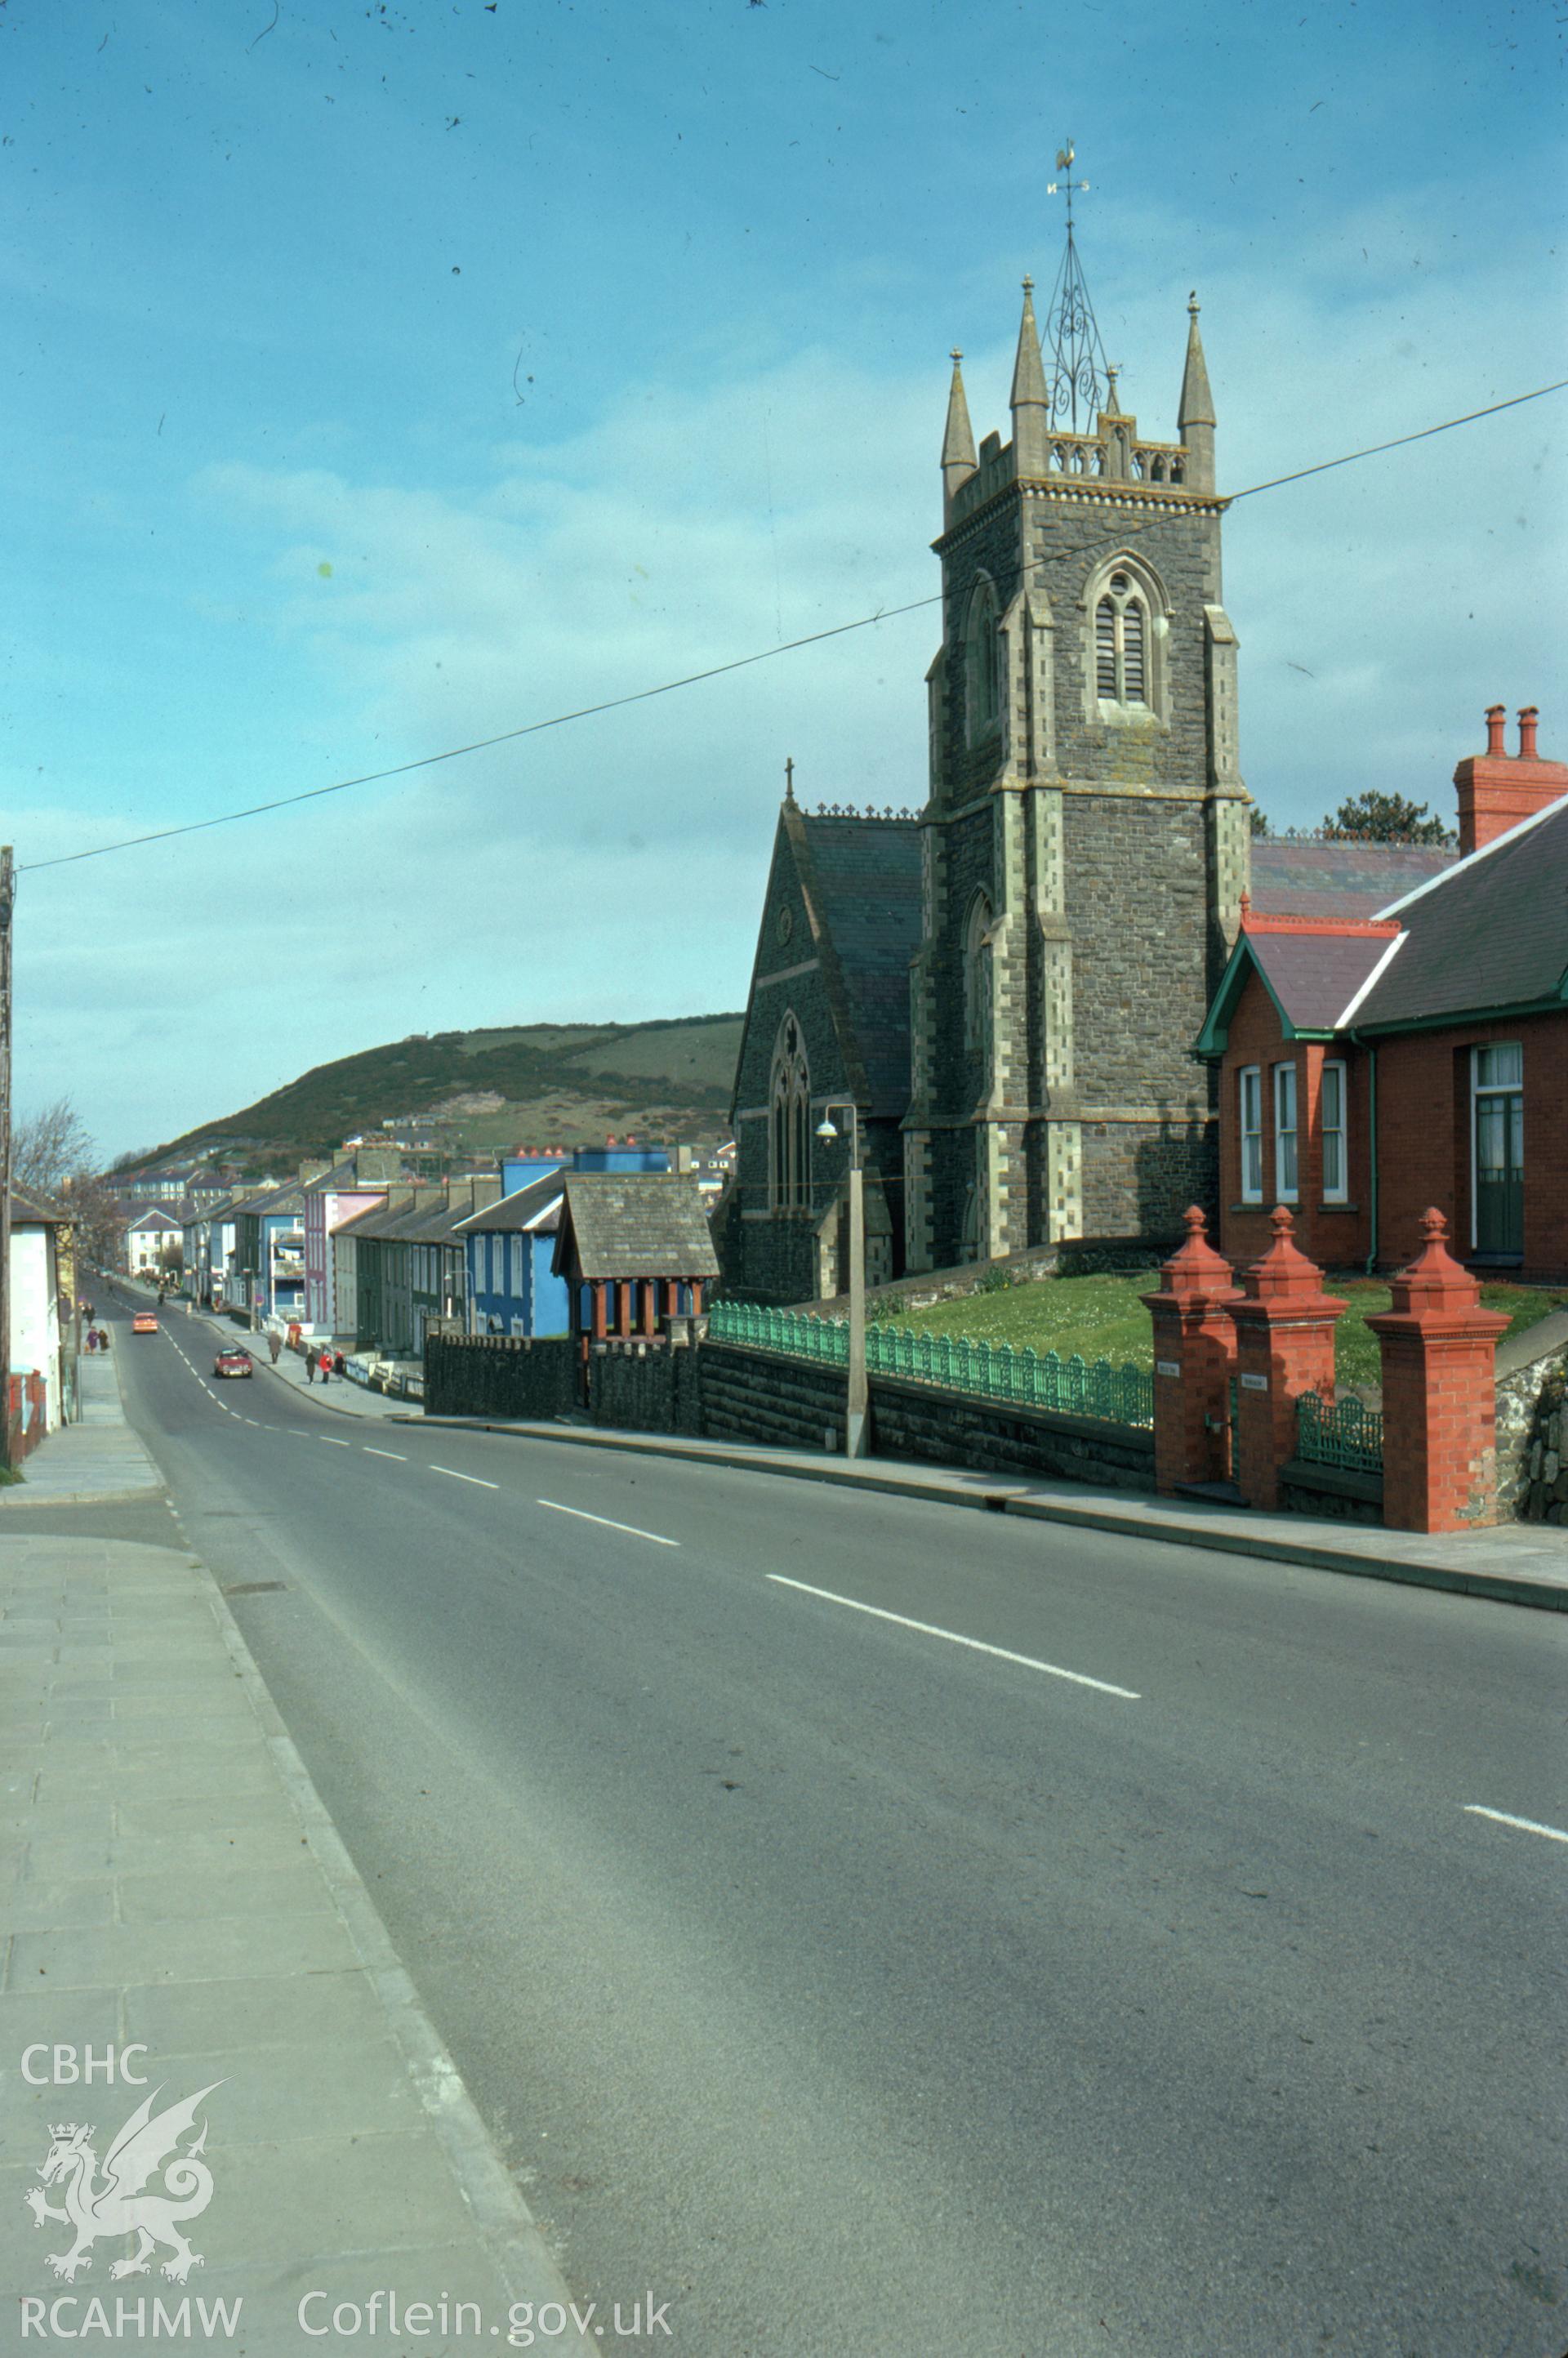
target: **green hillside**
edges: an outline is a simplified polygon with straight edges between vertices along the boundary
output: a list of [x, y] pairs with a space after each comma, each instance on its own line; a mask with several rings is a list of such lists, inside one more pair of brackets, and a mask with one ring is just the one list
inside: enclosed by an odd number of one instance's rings
[[329, 1152], [356, 1132], [370, 1138], [387, 1120], [416, 1114], [439, 1122], [441, 1142], [459, 1153], [515, 1145], [593, 1143], [610, 1132], [676, 1141], [713, 1139], [727, 1115], [743, 1018], [734, 1013], [628, 1025], [539, 1025], [415, 1035], [322, 1065], [229, 1117], [201, 1123], [157, 1151], [214, 1150], [229, 1140], [257, 1163]]

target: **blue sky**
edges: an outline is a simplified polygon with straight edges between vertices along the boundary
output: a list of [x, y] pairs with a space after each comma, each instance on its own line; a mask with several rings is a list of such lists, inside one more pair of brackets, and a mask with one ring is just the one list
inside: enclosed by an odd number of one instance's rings
[[[1563, 377], [1563, 9], [1341, 0], [1336, 4], [878, 5], [387, 0], [7, 0], [0, 9], [0, 262], [9, 333], [4, 827], [21, 864], [412, 759], [933, 593], [947, 348], [961, 344], [977, 434], [1004, 429], [1021, 276], [1051, 285], [1062, 241], [1053, 157], [1069, 130], [1078, 145], [1080, 248], [1106, 343], [1145, 431], [1173, 435], [1189, 287], [1198, 287], [1227, 491]], [[785, 755], [805, 798], [919, 805], [929, 611], [508, 748], [171, 844], [23, 876], [16, 931], [18, 1110], [69, 1089], [107, 1153], [176, 1134], [328, 1059], [416, 1029], [699, 1012], [742, 1003]], [[1485, 705], [1540, 703], [1543, 752], [1568, 749], [1561, 655], [1563, 395], [1422, 446], [1238, 504], [1227, 525], [1227, 602], [1241, 638], [1242, 769], [1276, 824], [1310, 824], [1347, 794], [1380, 785], [1449, 810], [1454, 761], [1480, 745]]]

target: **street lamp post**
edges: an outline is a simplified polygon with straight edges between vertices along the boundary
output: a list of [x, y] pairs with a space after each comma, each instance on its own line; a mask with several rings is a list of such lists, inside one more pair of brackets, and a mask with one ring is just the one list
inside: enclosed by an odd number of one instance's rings
[[834, 1141], [841, 1136], [829, 1116], [849, 1113], [850, 1124], [850, 1164], [849, 1178], [849, 1356], [845, 1455], [852, 1459], [867, 1455], [866, 1430], [869, 1394], [866, 1366], [863, 1172], [858, 1108], [852, 1099], [827, 1100], [815, 1135], [821, 1141]]

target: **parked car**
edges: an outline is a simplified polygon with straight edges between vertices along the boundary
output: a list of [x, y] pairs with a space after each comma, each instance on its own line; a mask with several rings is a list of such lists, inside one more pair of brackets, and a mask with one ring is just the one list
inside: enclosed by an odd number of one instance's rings
[[135, 1314], [132, 1323], [132, 1330], [135, 1335], [157, 1333], [159, 1329], [158, 1320], [152, 1312], [145, 1311]]
[[236, 1347], [221, 1350], [215, 1358], [213, 1373], [218, 1378], [248, 1378], [253, 1374], [254, 1365], [250, 1354], [243, 1349]]

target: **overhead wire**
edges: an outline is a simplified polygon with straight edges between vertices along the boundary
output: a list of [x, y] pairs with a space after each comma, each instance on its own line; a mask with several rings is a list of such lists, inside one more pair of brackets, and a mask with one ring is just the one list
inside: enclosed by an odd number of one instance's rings
[[[646, 687], [577, 708], [432, 753], [243, 807], [50, 858], [17, 864], [17, 875], [103, 857], [232, 824], [374, 784], [406, 776], [508, 743], [678, 691], [942, 603], [945, 590], [922, 597]], [[1216, 497], [1224, 506], [1426, 439], [1568, 388], [1567, 377], [1422, 428]], [[1162, 513], [1141, 525], [1123, 526], [1065, 548], [1056, 547], [1024, 570], [1035, 570], [1103, 546], [1119, 546], [1141, 533], [1166, 526], [1171, 519]], [[1066, 477], [1064, 481], [1094, 485], [1107, 479]]]

